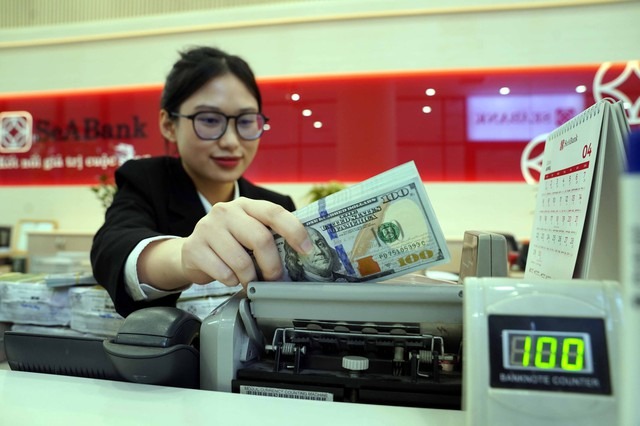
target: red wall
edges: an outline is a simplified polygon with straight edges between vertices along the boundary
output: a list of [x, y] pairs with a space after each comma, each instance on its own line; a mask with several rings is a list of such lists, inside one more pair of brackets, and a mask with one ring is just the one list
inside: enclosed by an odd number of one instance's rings
[[[414, 160], [424, 181], [500, 181], [523, 182], [520, 164], [524, 148], [534, 135], [520, 130], [528, 124], [548, 132], [595, 102], [599, 97], [607, 96], [628, 101], [630, 122], [637, 127], [640, 104], [640, 71], [632, 72], [638, 61], [629, 63], [523, 69], [488, 69], [468, 71], [410, 72], [361, 75], [294, 77], [261, 79], [265, 114], [270, 117], [270, 130], [263, 135], [259, 153], [246, 176], [257, 182], [278, 182], [359, 181], [403, 162]], [[144, 87], [103, 89], [27, 94], [0, 94], [0, 185], [36, 185], [95, 184], [101, 174], [111, 175], [117, 166], [116, 146], [122, 143], [132, 146], [137, 156], [165, 154], [165, 146], [157, 127], [160, 85]], [[485, 136], [473, 142], [470, 130], [489, 125], [489, 134], [507, 132], [493, 140]], [[522, 109], [510, 108], [506, 114], [499, 102], [516, 97], [524, 101]], [[484, 98], [481, 112], [470, 110], [470, 100]], [[497, 91], [506, 85], [512, 91], [502, 98]], [[574, 89], [580, 85], [586, 86], [586, 92], [578, 94]], [[528, 158], [538, 156], [543, 149], [540, 145]], [[426, 96], [426, 88], [435, 88], [435, 96]], [[302, 116], [303, 109], [311, 109], [311, 116]], [[573, 101], [571, 108], [563, 104], [565, 98]], [[425, 105], [432, 109], [427, 115], [422, 111]], [[297, 102], [290, 98], [294, 93], [301, 97]], [[22, 118], [31, 115], [31, 125]], [[322, 127], [314, 128], [315, 121], [322, 122]], [[544, 106], [532, 106], [541, 100]]]

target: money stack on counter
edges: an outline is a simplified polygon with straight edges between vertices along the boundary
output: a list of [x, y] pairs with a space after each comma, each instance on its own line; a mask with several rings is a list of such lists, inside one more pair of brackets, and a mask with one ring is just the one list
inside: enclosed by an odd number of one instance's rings
[[414, 163], [409, 162], [342, 190], [294, 212], [308, 230], [315, 247], [314, 251], [306, 256], [301, 256], [291, 249], [280, 235], [274, 236], [289, 281], [320, 281], [347, 282], [380, 281], [449, 262], [451, 258], [444, 237], [420, 176]]
[[69, 291], [71, 316], [70, 321], [70, 328], [79, 332], [102, 336], [115, 336], [118, 330], [124, 321], [124, 318], [117, 313], [110, 297], [104, 288], [97, 286], [80, 286], [76, 287], [71, 287]]
[[[24, 273], [16, 272], [0, 275], [0, 321], [10, 324], [12, 331], [64, 336], [111, 335], [118, 319], [123, 320], [115, 312], [106, 292], [100, 288], [90, 286], [96, 282], [90, 273]], [[91, 301], [86, 300], [88, 296], [92, 297]], [[98, 299], [103, 302], [94, 303]]]
[[70, 315], [68, 299], [68, 288], [50, 288], [45, 281], [45, 274], [8, 273], [0, 276], [0, 320], [17, 324], [25, 324], [41, 326], [68, 326], [70, 319]]

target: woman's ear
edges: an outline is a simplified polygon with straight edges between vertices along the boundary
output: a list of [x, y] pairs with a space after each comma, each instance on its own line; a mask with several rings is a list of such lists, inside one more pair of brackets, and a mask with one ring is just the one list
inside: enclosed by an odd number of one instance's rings
[[159, 113], [159, 124], [161, 133], [166, 140], [172, 143], [176, 143], [176, 122], [165, 109], [161, 109]]

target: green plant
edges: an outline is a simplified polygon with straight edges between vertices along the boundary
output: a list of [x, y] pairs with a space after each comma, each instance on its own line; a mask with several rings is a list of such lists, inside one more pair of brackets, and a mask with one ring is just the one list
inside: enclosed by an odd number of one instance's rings
[[346, 185], [336, 181], [330, 181], [325, 184], [318, 184], [313, 186], [309, 191], [307, 195], [310, 200], [310, 202], [314, 202], [329, 195], [333, 193], [338, 192], [346, 187]]
[[92, 192], [94, 192], [104, 208], [107, 209], [111, 205], [114, 196], [117, 190], [117, 186], [113, 183], [111, 183], [108, 175], [104, 174], [99, 176], [99, 184], [90, 188]]

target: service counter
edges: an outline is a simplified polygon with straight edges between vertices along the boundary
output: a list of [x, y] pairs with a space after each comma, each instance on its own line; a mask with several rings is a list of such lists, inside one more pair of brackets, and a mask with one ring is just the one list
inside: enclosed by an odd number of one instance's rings
[[0, 369], [0, 424], [15, 425], [50, 425], [85, 424], [93, 426], [110, 425], [127, 426], [152, 425], [157, 426], [202, 425], [206, 424], [280, 426], [284, 424], [327, 425], [415, 425], [464, 426], [464, 416], [462, 411], [456, 411], [331, 402], [296, 400], [147, 385], [103, 380], [12, 371], [3, 363]]

